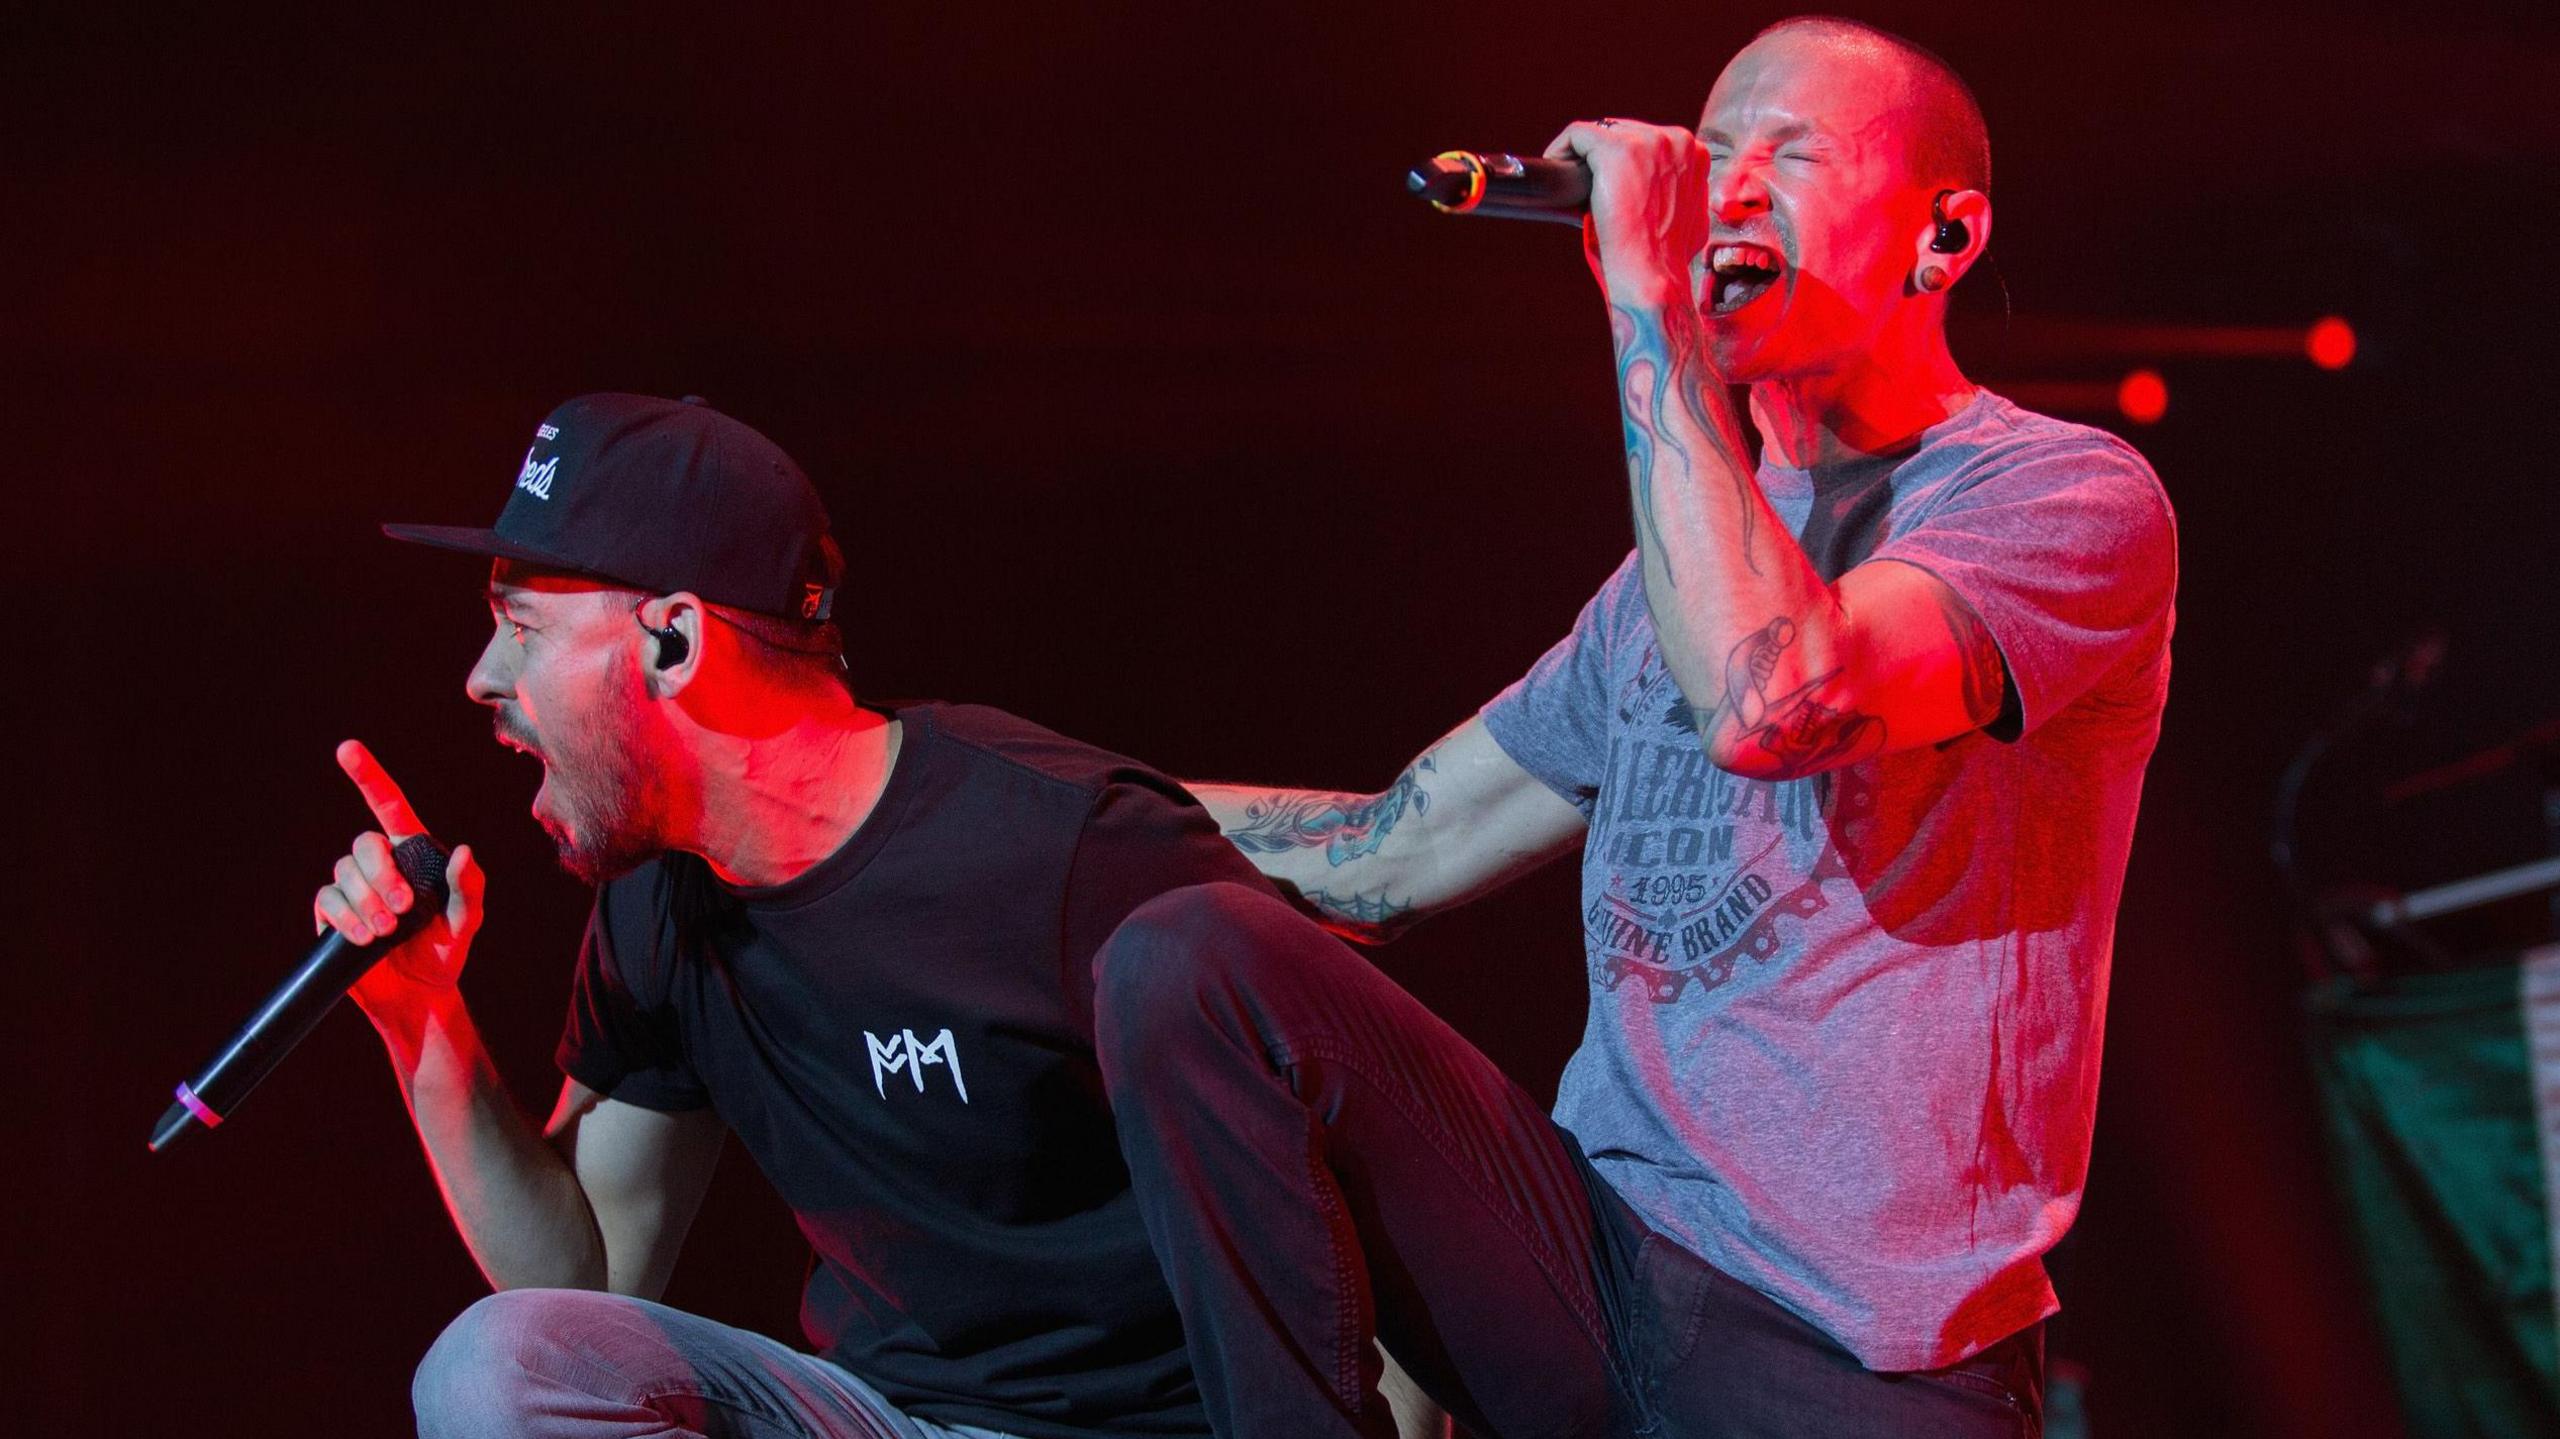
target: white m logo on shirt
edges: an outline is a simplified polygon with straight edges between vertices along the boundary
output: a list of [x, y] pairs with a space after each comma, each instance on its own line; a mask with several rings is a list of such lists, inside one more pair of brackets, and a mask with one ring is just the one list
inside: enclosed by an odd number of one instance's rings
[[923, 1068], [935, 1063], [947, 1067], [960, 1098], [967, 1104], [968, 1097], [952, 1031], [946, 1027], [930, 1040], [919, 1040], [912, 1030], [900, 1030], [884, 1040], [864, 1030], [876, 1091], [885, 1100], [885, 1081], [887, 1074], [904, 1071], [920, 1094], [925, 1088]]

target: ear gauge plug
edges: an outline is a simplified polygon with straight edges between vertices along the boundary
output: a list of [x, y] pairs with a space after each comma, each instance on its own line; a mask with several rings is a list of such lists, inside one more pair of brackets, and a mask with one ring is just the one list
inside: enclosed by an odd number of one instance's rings
[[1915, 278], [1915, 283], [1920, 292], [1933, 293], [1945, 290], [1950, 283], [1950, 277], [1944, 268], [1934, 265], [1921, 267]]

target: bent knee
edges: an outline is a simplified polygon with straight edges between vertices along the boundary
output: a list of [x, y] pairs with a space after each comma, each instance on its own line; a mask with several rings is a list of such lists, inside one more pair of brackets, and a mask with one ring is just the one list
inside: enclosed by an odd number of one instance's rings
[[485, 1433], [491, 1415], [517, 1412], [514, 1396], [524, 1387], [527, 1375], [543, 1369], [542, 1356], [563, 1349], [571, 1336], [623, 1301], [614, 1295], [584, 1290], [526, 1288], [496, 1292], [473, 1303], [445, 1327], [419, 1364], [412, 1382], [412, 1399], [422, 1439], [458, 1432]]
[[1188, 949], [1215, 935], [1250, 929], [1266, 922], [1270, 913], [1292, 914], [1284, 903], [1266, 891], [1232, 880], [1218, 880], [1170, 889], [1154, 895], [1133, 909], [1105, 944], [1106, 949], [1123, 942], [1144, 948]]
[[1323, 991], [1340, 980], [1342, 966], [1366, 967], [1367, 963], [1274, 894], [1242, 883], [1216, 882], [1167, 891], [1138, 906], [1097, 950], [1093, 963], [1096, 1042], [1107, 1075], [1129, 1076], [1156, 1066], [1186, 1063], [1203, 1047], [1222, 1053], [1266, 1050], [1275, 1035], [1297, 1030], [1307, 1015], [1324, 1007]]
[[1198, 1012], [1201, 995], [1250, 976], [1270, 958], [1274, 928], [1299, 918], [1274, 896], [1234, 882], [1221, 881], [1183, 887], [1157, 894], [1135, 908], [1097, 949], [1092, 962], [1098, 1017], [1144, 1025], [1162, 1017]]

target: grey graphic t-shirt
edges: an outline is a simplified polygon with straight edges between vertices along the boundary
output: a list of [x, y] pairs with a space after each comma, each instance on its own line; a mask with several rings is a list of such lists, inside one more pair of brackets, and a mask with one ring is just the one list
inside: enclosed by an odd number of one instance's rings
[[1998, 643], [2010, 677], [2008, 711], [1987, 730], [1786, 783], [1749, 780], [1713, 767], [1660, 653], [1632, 554], [1585, 607], [1573, 631], [1482, 713], [1498, 744], [1587, 817], [1581, 901], [1591, 1000], [1585, 1035], [1562, 1080], [1556, 1112], [1605, 1175], [1658, 1229], [1822, 1327], [1874, 1369], [1947, 1365], [2057, 1308], [2040, 1259], [2075, 1217], [2087, 1168], [2113, 926], [2140, 789], [2166, 692], [2176, 564], [2173, 519], [2156, 477], [2138, 454], [2109, 434], [2036, 415], [1985, 391], [1906, 452], [1812, 472], [1763, 464], [1760, 486], [1826, 580], [1862, 563], [1902, 562], [1936, 575], [1978, 614]]

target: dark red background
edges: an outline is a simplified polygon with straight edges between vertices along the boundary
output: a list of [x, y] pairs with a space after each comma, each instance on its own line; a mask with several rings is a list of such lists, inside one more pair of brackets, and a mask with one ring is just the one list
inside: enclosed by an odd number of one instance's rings
[[[471, 564], [379, 540], [376, 521], [494, 515], [530, 426], [556, 398], [596, 387], [702, 393], [783, 441], [821, 481], [856, 564], [843, 607], [871, 691], [983, 699], [1191, 775], [1371, 786], [1529, 663], [1627, 545], [1603, 320], [1566, 231], [1434, 218], [1399, 196], [1402, 167], [1447, 144], [1532, 147], [1577, 115], [1691, 120], [1724, 56], [1781, 9], [1648, 3], [1241, 7], [1144, 3], [981, 10], [588, 6], [518, 16], [340, 12], [284, 20], [105, 6], [0, 20], [0, 365], [5, 365], [14, 709], [10, 1142], [11, 1427], [58, 1434], [365, 1435], [402, 1432], [408, 1367], [480, 1282], [446, 1225], [369, 1032], [337, 1016], [223, 1133], [146, 1160], [142, 1136], [178, 1079], [309, 942], [304, 900], [365, 815], [328, 758], [343, 735], [371, 740], [440, 833], [482, 848], [493, 914], [469, 981], [499, 1059], [538, 1105], [584, 901], [524, 814], [533, 773], [496, 750], [459, 684], [485, 626]], [[2122, 918], [2098, 1150], [2083, 1223], [2062, 1256], [2056, 1351], [2087, 1367], [2097, 1434], [2394, 1434], [2366, 1308], [2323, 1179], [2263, 832], [2271, 781], [2292, 746], [2405, 631], [2442, 623], [2454, 658], [2420, 721], [2370, 745], [2382, 770], [2447, 756], [2560, 708], [2548, 581], [2560, 514], [2545, 452], [2560, 24], [2543, 3], [2111, 6], [2079, 19], [2006, 3], [1855, 7], [1944, 50], [1980, 89], [1996, 135], [1999, 267], [2020, 315], [2283, 324], [2344, 312], [2365, 338], [2357, 366], [2167, 359], [2168, 418], [2137, 434], [2181, 509], [2186, 563], [2176, 682]], [[1381, 957], [1534, 1085], [1551, 1084], [1583, 1006], [1569, 876], [1558, 870]], [[2338, 864], [2417, 881], [2532, 856], [2531, 787], [2509, 783], [2422, 814], [2332, 802], [2319, 837]], [[677, 1301], [789, 1333], [800, 1251], [786, 1220], [734, 1160], [688, 1252]], [[1988, 271], [1968, 282], [1965, 358], [1995, 382], [2120, 375], [2004, 341]]]

